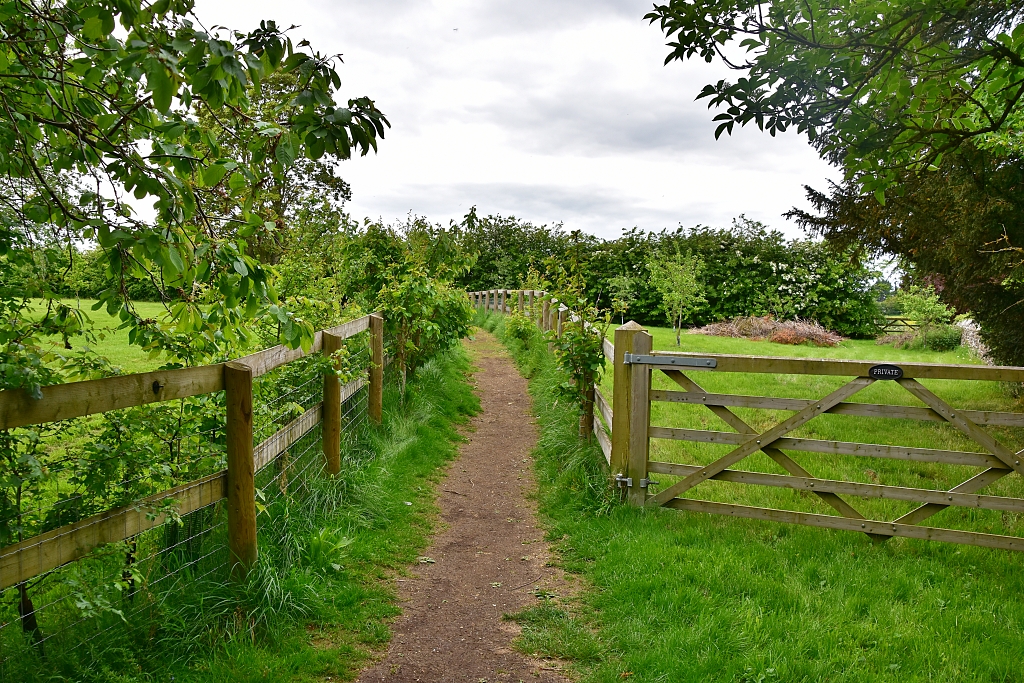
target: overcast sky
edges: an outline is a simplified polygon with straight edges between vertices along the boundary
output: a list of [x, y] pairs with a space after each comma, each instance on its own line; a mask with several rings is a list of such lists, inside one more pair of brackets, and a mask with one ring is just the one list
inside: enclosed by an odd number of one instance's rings
[[728, 75], [720, 66], [695, 62], [664, 64], [665, 36], [642, 19], [652, 2], [628, 0], [360, 0], [349, 2], [298, 0], [198, 0], [197, 14], [204, 24], [251, 30], [261, 18], [299, 26], [291, 34], [296, 41], [306, 38], [322, 53], [343, 53], [341, 97], [371, 96], [393, 125], [377, 154], [344, 162], [343, 174], [353, 187], [352, 215], [395, 220], [411, 211], [439, 223], [461, 218], [473, 204], [481, 214], [511, 214], [536, 223], [556, 223], [612, 239], [631, 226], [652, 230], [699, 223], [725, 227], [741, 212], [795, 236], [801, 232], [780, 215], [794, 205], [805, 206], [803, 184], [821, 188], [838, 173], [819, 160], [804, 138], [791, 133], [775, 138], [752, 127], [714, 141], [713, 113], [694, 98], [704, 84]]

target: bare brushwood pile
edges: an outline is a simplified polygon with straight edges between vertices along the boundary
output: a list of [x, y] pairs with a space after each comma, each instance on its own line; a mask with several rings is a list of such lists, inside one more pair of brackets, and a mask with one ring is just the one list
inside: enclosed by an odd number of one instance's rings
[[834, 347], [843, 341], [843, 337], [823, 327], [816, 322], [800, 320], [778, 321], [769, 316], [748, 316], [712, 324], [689, 331], [693, 334], [750, 339], [756, 341], [770, 341], [775, 343], [796, 345], [808, 342], [820, 347]]

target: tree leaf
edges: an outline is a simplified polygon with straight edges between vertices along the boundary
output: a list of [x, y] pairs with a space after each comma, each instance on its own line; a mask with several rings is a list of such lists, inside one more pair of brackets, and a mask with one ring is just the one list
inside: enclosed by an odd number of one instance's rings
[[275, 150], [275, 158], [285, 167], [289, 167], [294, 163], [296, 156], [294, 147], [292, 143], [292, 136], [286, 132], [279, 136]]

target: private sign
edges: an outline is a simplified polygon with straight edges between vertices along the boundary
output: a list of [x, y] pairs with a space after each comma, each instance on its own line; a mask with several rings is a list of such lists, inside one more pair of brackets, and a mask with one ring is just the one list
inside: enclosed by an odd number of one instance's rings
[[898, 366], [887, 364], [875, 365], [869, 369], [869, 376], [874, 379], [879, 380], [897, 380], [903, 378], [903, 370]]

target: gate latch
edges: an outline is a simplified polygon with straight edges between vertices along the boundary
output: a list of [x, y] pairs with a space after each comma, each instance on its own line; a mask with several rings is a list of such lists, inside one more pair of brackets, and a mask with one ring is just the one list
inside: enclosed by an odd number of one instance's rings
[[683, 357], [673, 356], [662, 356], [625, 353], [622, 360], [626, 364], [640, 364], [658, 366], [680, 366], [702, 368], [715, 368], [717, 365], [717, 360], [713, 358]]
[[632, 487], [632, 478], [620, 474], [616, 474], [615, 479], [616, 485], [620, 487]]
[[646, 478], [640, 479], [640, 488], [647, 488], [651, 485], [659, 485], [660, 482], [652, 480]]

